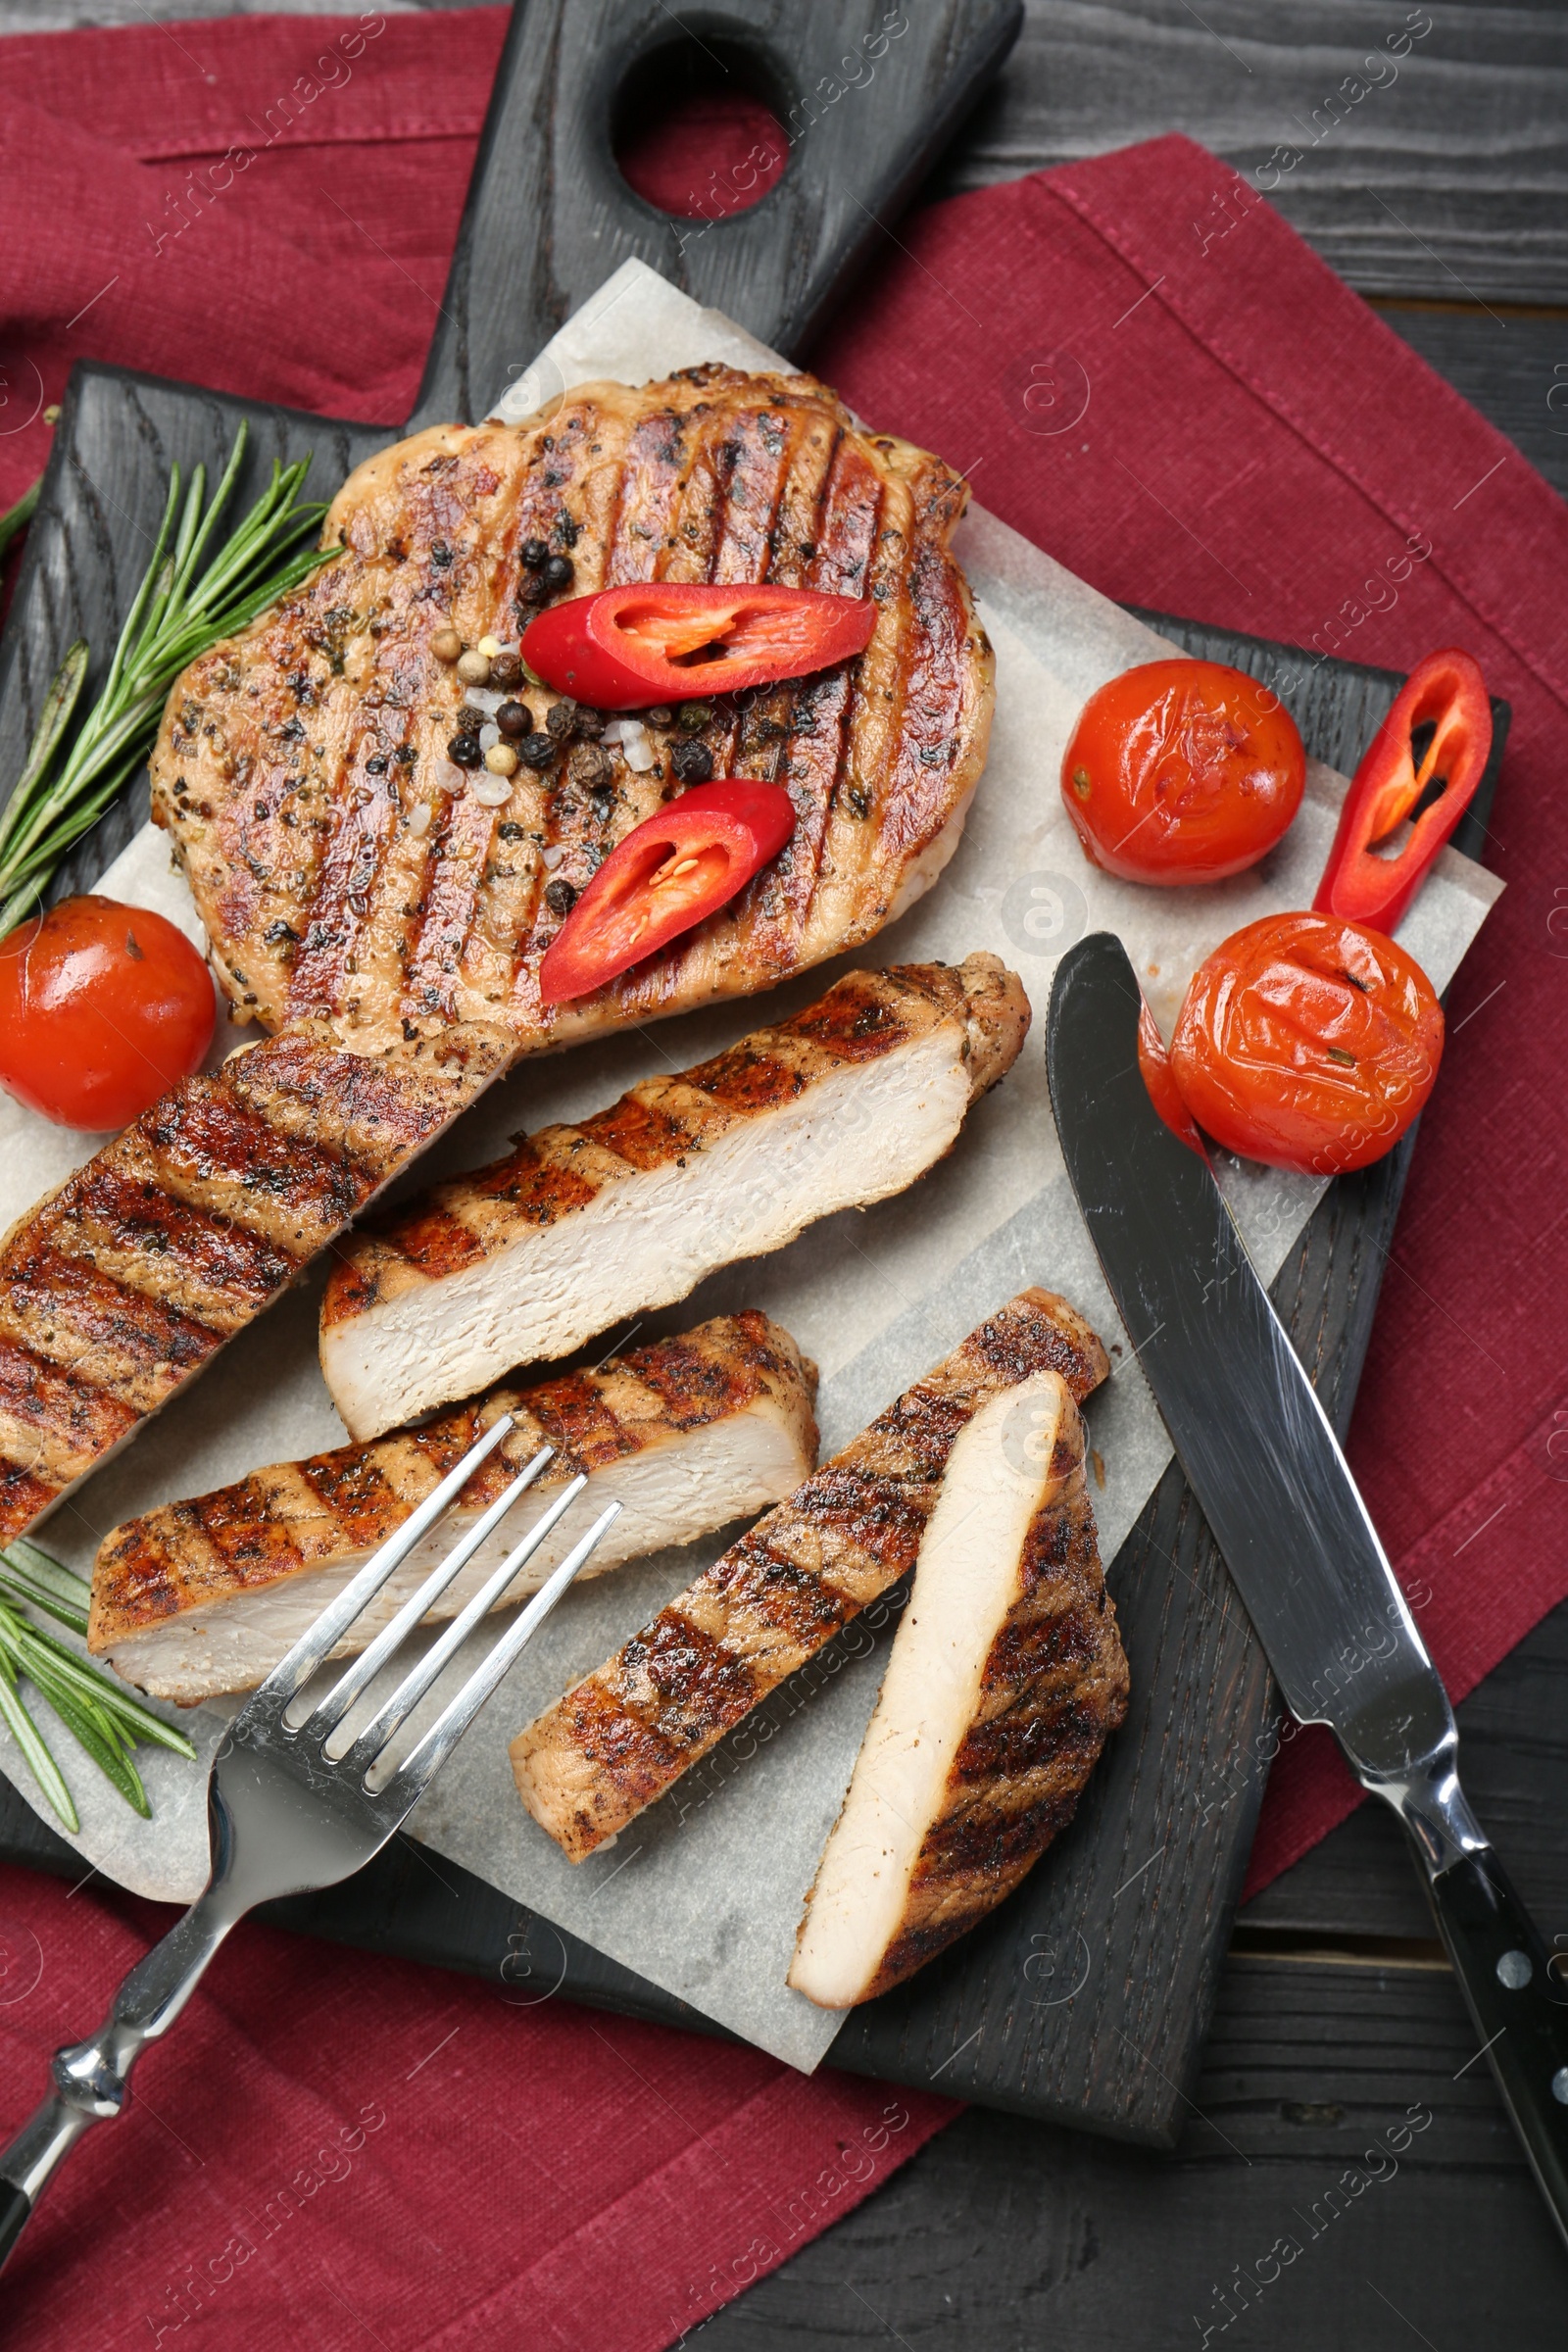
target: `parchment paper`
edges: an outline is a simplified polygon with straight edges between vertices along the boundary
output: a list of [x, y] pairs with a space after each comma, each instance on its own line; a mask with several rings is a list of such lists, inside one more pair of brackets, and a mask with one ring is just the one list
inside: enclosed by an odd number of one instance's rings
[[[1167, 1033], [1194, 967], [1224, 935], [1264, 912], [1310, 904], [1346, 782], [1314, 762], [1301, 814], [1282, 847], [1249, 874], [1210, 889], [1161, 892], [1116, 882], [1087, 864], [1060, 804], [1057, 776], [1067, 734], [1087, 695], [1121, 669], [1174, 650], [991, 516], [974, 511], [957, 542], [998, 654], [997, 713], [989, 761], [959, 850], [934, 890], [862, 954], [800, 976], [767, 998], [766, 1018], [810, 1002], [842, 968], [998, 951], [1025, 981], [1037, 1026], [1009, 1078], [975, 1107], [953, 1154], [901, 1199], [821, 1222], [777, 1255], [716, 1275], [682, 1306], [649, 1319], [642, 1337], [753, 1303], [783, 1321], [822, 1369], [818, 1418], [830, 1452], [1015, 1290], [1039, 1281], [1071, 1297], [1112, 1348], [1117, 1369], [1087, 1414], [1106, 1482], [1094, 1495], [1103, 1556], [1111, 1560], [1171, 1455], [1168, 1440], [1112, 1307], [1066, 1180], [1048, 1105], [1041, 1031], [1056, 957], [1090, 928], [1122, 936]], [[519, 1806], [505, 1750], [515, 1731], [576, 1676], [591, 1669], [723, 1546], [718, 1538], [577, 1587], [514, 1670], [411, 1823], [414, 1835], [542, 1915], [529, 1932], [530, 1985], [544, 1998], [554, 1976], [552, 1920], [796, 2067], [815, 2065], [840, 2023], [784, 1987], [802, 1898], [848, 1782], [896, 1619], [879, 1612], [782, 1691], [619, 1840], [574, 1871]], [[88, 1574], [98, 1539], [122, 1517], [344, 1439], [316, 1364], [317, 1285], [291, 1293], [47, 1523], [44, 1544]], [[732, 1042], [763, 1016], [743, 1002], [528, 1064], [492, 1090], [404, 1183], [404, 1191], [498, 1154], [519, 1128], [582, 1116], [641, 1076], [685, 1066]], [[497, 412], [519, 416], [593, 375], [641, 381], [710, 357], [745, 366], [783, 365], [729, 321], [702, 310], [640, 264], [627, 264], [556, 338]], [[89, 1863], [140, 1892], [188, 1900], [206, 1877], [204, 1770], [144, 1750], [153, 1820], [141, 1823], [58, 1741], [84, 1826], [74, 1842]], [[1446, 985], [1501, 885], [1447, 852], [1399, 933], [1440, 988]], [[1230, 1161], [1221, 1174], [1262, 1276], [1271, 1280], [1323, 1189], [1319, 1183]], [[91, 1150], [0, 1098], [0, 1226], [24, 1210]], [[163, 837], [146, 830], [99, 886], [201, 930]], [[181, 1718], [209, 1757], [228, 1710], [215, 1705]], [[28, 1777], [0, 1732], [0, 1765], [41, 1811]], [[466, 1670], [460, 1656], [433, 1701]]]

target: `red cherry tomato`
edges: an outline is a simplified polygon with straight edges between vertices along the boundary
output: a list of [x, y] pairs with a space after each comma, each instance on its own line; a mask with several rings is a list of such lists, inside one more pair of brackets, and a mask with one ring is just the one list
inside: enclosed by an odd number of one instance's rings
[[621, 710], [745, 688], [818, 671], [863, 651], [874, 629], [877, 608], [873, 601], [778, 585], [723, 586], [696, 583], [653, 582], [612, 587], [549, 608], [530, 623], [521, 641], [521, 658], [549, 686], [596, 709]]
[[1254, 863], [1281, 839], [1300, 806], [1306, 759], [1297, 726], [1273, 693], [1240, 671], [1209, 662], [1174, 658], [1134, 667], [1096, 692], [1085, 707], [1064, 756], [1061, 780], [1064, 803], [1091, 860], [1121, 878], [1166, 885], [1208, 883], [1238, 873]]
[[728, 779], [696, 786], [628, 833], [595, 872], [541, 961], [539, 994], [547, 1005], [579, 998], [602, 986], [726, 904], [789, 840], [796, 822], [796, 809], [785, 788], [771, 783]]
[[90, 894], [69, 900], [25, 922], [0, 944], [0, 1087], [55, 1123], [90, 1133], [122, 1129], [173, 1085], [199, 1068], [212, 1038], [217, 1010], [213, 983], [201, 956], [170, 921], [154, 912]]
[[1366, 1166], [1389, 1151], [1418, 1115], [1433, 1088], [1444, 1045], [1445, 1017], [1429, 978], [1408, 955], [1384, 935], [1352, 922], [1313, 912], [1295, 912], [1263, 918], [1232, 935], [1200, 968], [1189, 989], [1170, 1046], [1170, 1065], [1181, 1099], [1201, 1129], [1234, 1152], [1274, 1165], [1327, 1175]]
[[1140, 1011], [1137, 1047], [1139, 1065], [1151, 1100], [1160, 1118], [1189, 1149], [1207, 1159], [1202, 1140], [1175, 1082], [1164, 1041], [1146, 1002]]

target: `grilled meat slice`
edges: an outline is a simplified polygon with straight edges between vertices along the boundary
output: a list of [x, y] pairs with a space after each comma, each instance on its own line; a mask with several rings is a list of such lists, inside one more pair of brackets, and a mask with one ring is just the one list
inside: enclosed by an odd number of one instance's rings
[[[418, 1430], [257, 1471], [233, 1487], [155, 1510], [107, 1536], [95, 1564], [88, 1646], [152, 1694], [185, 1703], [258, 1684], [343, 1586], [503, 1411], [516, 1426], [471, 1480], [452, 1511], [396, 1573], [338, 1653], [363, 1648], [514, 1473], [546, 1443], [558, 1449], [549, 1469], [442, 1595], [431, 1617], [455, 1616], [567, 1479], [585, 1472], [592, 1508], [617, 1498], [624, 1508], [586, 1573], [593, 1575], [766, 1508], [809, 1472], [815, 1457], [814, 1374], [784, 1330], [751, 1310], [522, 1392], [505, 1386]], [[562, 1526], [518, 1575], [503, 1606], [535, 1592], [573, 1541], [573, 1527]]]
[[508, 1364], [560, 1357], [635, 1308], [653, 1309], [683, 1298], [715, 1267], [780, 1248], [815, 1218], [902, 1191], [952, 1146], [971, 1101], [1011, 1067], [1027, 1031], [1030, 1009], [1020, 984], [992, 955], [974, 955], [959, 968], [932, 965], [849, 974], [812, 1006], [681, 1075], [642, 1082], [603, 1113], [527, 1137], [505, 1159], [433, 1191], [357, 1237], [338, 1255], [323, 1301], [319, 1351], [326, 1380], [348, 1429], [365, 1438], [475, 1390]]
[[234, 1056], [216, 1074], [181, 1083], [16, 1225], [0, 1244], [0, 1544], [24, 1532], [99, 1463], [299, 1273], [312, 1257], [505, 1067], [514, 1048], [504, 1031], [466, 1026], [375, 1055], [345, 1052], [329, 1024], [309, 1022]]
[[[906, 442], [865, 433], [814, 379], [705, 367], [634, 390], [611, 381], [581, 386], [530, 424], [435, 427], [390, 447], [355, 471], [331, 505], [322, 538], [345, 552], [250, 628], [194, 662], [174, 686], [152, 761], [154, 818], [172, 831], [230, 995], [268, 1028], [306, 1014], [333, 1016], [377, 1044], [465, 1020], [505, 1024], [524, 1052], [752, 990], [871, 937], [928, 885], [951, 854], [985, 756], [993, 660], [947, 544], [967, 496], [960, 478]], [[572, 736], [549, 693], [522, 687], [547, 764], [519, 766], [504, 805], [491, 808], [449, 756], [465, 689], [430, 648], [441, 630], [513, 644], [543, 599], [653, 578], [794, 584], [876, 601], [876, 628], [866, 652], [852, 662], [747, 697], [686, 707], [688, 721], [652, 729], [653, 765], [638, 773], [622, 749]], [[686, 746], [680, 768], [788, 782], [800, 820], [783, 854], [723, 912], [578, 1005], [541, 1007], [537, 967], [568, 906], [612, 847], [680, 787], [671, 753]], [[535, 541], [571, 573], [559, 590], [522, 554]]]
[[1013, 1888], [1070, 1818], [1106, 1737], [1125, 1716], [1129, 1675], [1100, 1560], [1084, 1470], [1084, 1428], [1065, 1382], [1049, 1370], [988, 1399], [957, 1437], [924, 1532], [907, 1603], [840, 1817], [826, 1844], [799, 1935], [789, 1984], [819, 2005], [838, 2010], [866, 2000], [901, 1983], [979, 1921]]
[[956, 1437], [985, 1402], [1046, 1369], [1059, 1373], [1075, 1399], [1090, 1393], [1109, 1371], [1101, 1342], [1064, 1299], [1032, 1288], [1001, 1309], [675, 1598], [600, 1669], [574, 1686], [513, 1740], [511, 1754], [522, 1803], [574, 1863], [627, 1825], [865, 1606], [912, 1568]]

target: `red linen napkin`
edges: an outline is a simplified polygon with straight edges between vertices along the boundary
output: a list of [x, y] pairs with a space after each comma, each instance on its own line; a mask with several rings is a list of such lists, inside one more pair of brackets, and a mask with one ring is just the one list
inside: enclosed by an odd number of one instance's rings
[[[1351, 1452], [1449, 1686], [1462, 1693], [1568, 1589], [1549, 1447], [1565, 1381], [1549, 1313], [1565, 1286], [1553, 1015], [1568, 895], [1568, 823], [1557, 788], [1568, 674], [1568, 516], [1520, 457], [1385, 329], [1224, 166], [1171, 139], [945, 205], [903, 228], [816, 363], [865, 414], [966, 466], [984, 502], [1110, 595], [1400, 666], [1444, 641], [1469, 644], [1516, 713], [1491, 857], [1512, 884], [1455, 985], [1449, 1046], [1390, 1266]], [[168, 2336], [181, 2309], [234, 2346], [461, 2343], [659, 2346], [850, 2204], [954, 2110], [891, 2093], [826, 2076], [802, 2083], [759, 2056], [547, 2005], [503, 2018], [500, 1989], [244, 1930], [143, 2080], [151, 2099], [67, 2173], [5, 2283], [39, 2352]], [[252, 19], [8, 41], [1, 96], [0, 506], [37, 472], [48, 448], [40, 412], [83, 355], [392, 423], [412, 405], [505, 21], [499, 10], [387, 19]], [[24, 2112], [53, 2042], [85, 2030], [145, 1930], [137, 1907], [9, 1873], [0, 2005], [5, 2115]], [[1253, 1876], [1270, 1877], [1343, 1816], [1356, 1793], [1319, 1735], [1303, 1734], [1275, 1763]], [[666, 158], [667, 185], [705, 184], [702, 156]]]

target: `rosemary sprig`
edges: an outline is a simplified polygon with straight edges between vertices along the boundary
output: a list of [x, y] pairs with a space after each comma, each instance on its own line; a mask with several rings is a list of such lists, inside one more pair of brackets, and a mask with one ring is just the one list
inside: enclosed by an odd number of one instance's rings
[[36, 510], [43, 478], [41, 473], [9, 510], [0, 514], [0, 560], [4, 559], [13, 539], [26, 527]]
[[21, 1603], [42, 1611], [80, 1636], [87, 1630], [90, 1588], [84, 1581], [33, 1545], [19, 1540], [0, 1551], [0, 1714], [48, 1801], [70, 1831], [79, 1830], [79, 1817], [60, 1769], [20, 1693], [24, 1677], [131, 1807], [146, 1818], [151, 1808], [132, 1755], [137, 1743], [154, 1742], [193, 1760], [196, 1751], [189, 1740], [132, 1697], [128, 1691], [22, 1613]]
[[[72, 729], [87, 664], [86, 642], [74, 644], [51, 686], [21, 776], [0, 819], [0, 937], [4, 937], [37, 905], [62, 858], [106, 810], [151, 748], [170, 686], [183, 667], [220, 639], [237, 632], [337, 552], [302, 545], [318, 530], [325, 506], [296, 503], [311, 461], [284, 466], [274, 460], [270, 485], [221, 545], [207, 552], [243, 462], [249, 426], [242, 422], [221, 480], [205, 513], [206, 468], [199, 465], [186, 485], [175, 465], [154, 553], [121, 634], [107, 677], [93, 704]], [[58, 769], [55, 759], [69, 730], [71, 746]]]

